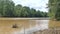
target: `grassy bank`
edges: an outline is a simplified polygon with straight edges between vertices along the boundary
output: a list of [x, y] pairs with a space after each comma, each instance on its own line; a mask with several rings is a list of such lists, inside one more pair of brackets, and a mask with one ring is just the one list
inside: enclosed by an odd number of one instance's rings
[[52, 20], [50, 20], [49, 23], [49, 27], [60, 27], [60, 21]]

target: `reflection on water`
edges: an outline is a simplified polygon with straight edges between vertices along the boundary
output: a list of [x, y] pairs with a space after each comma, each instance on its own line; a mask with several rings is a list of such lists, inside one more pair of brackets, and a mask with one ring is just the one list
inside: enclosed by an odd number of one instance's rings
[[[31, 33], [39, 30], [48, 29], [48, 24], [49, 20], [0, 20], [0, 34], [24, 34], [25, 31], [25, 34], [31, 34]], [[18, 27], [16, 28], [12, 28], [15, 23]]]

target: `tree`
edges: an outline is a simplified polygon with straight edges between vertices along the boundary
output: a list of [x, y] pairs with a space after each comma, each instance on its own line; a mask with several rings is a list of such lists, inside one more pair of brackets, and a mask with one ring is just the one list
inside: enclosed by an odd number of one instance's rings
[[57, 20], [60, 20], [60, 0], [49, 0], [49, 15], [53, 18]]
[[56, 3], [57, 7], [56, 5], [56, 11], [55, 16], [56, 20], [60, 20], [60, 0], [57, 0]]
[[37, 12], [36, 10], [36, 14], [35, 17], [42, 17], [42, 12], [38, 10]]
[[13, 16], [14, 6], [14, 2], [11, 0], [1, 0], [0, 3], [0, 12], [4, 17], [8, 17], [6, 16], [11, 17]]
[[36, 13], [36, 10], [32, 8], [31, 9], [30, 16], [33, 17], [35, 17]]
[[36, 9], [27, 7], [28, 6], [23, 6], [19, 4], [17, 5], [16, 6], [12, 0], [0, 0], [0, 18], [1, 16], [4, 17], [45, 17], [47, 14], [44, 12], [38, 11], [40, 10], [36, 11]]
[[49, 7], [49, 16], [52, 18], [54, 18], [55, 14], [55, 4], [54, 0], [49, 0], [49, 5], [48, 3]]
[[25, 6], [24, 6], [22, 10], [23, 17], [29, 17], [30, 9], [29, 7]]
[[23, 8], [22, 5], [19, 4], [15, 6], [15, 10], [14, 15], [16, 17], [20, 17], [21, 16], [22, 8]]

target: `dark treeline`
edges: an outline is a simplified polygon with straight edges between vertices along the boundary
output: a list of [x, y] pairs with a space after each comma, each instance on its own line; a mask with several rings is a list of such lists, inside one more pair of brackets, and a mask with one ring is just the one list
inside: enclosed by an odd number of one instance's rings
[[38, 11], [40, 10], [36, 11], [35, 9], [27, 7], [28, 6], [23, 6], [19, 4], [18, 5], [14, 5], [16, 4], [11, 0], [0, 0], [0, 17], [48, 17], [47, 13], [48, 14], [47, 12]]

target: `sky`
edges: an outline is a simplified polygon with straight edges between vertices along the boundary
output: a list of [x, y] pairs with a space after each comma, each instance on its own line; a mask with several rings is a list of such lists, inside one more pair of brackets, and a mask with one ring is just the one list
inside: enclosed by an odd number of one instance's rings
[[23, 6], [27, 6], [31, 8], [35, 8], [34, 9], [46, 12], [48, 12], [48, 8], [45, 8], [48, 6], [45, 4], [48, 4], [48, 0], [13, 0], [16, 5], [19, 4], [21, 4]]

